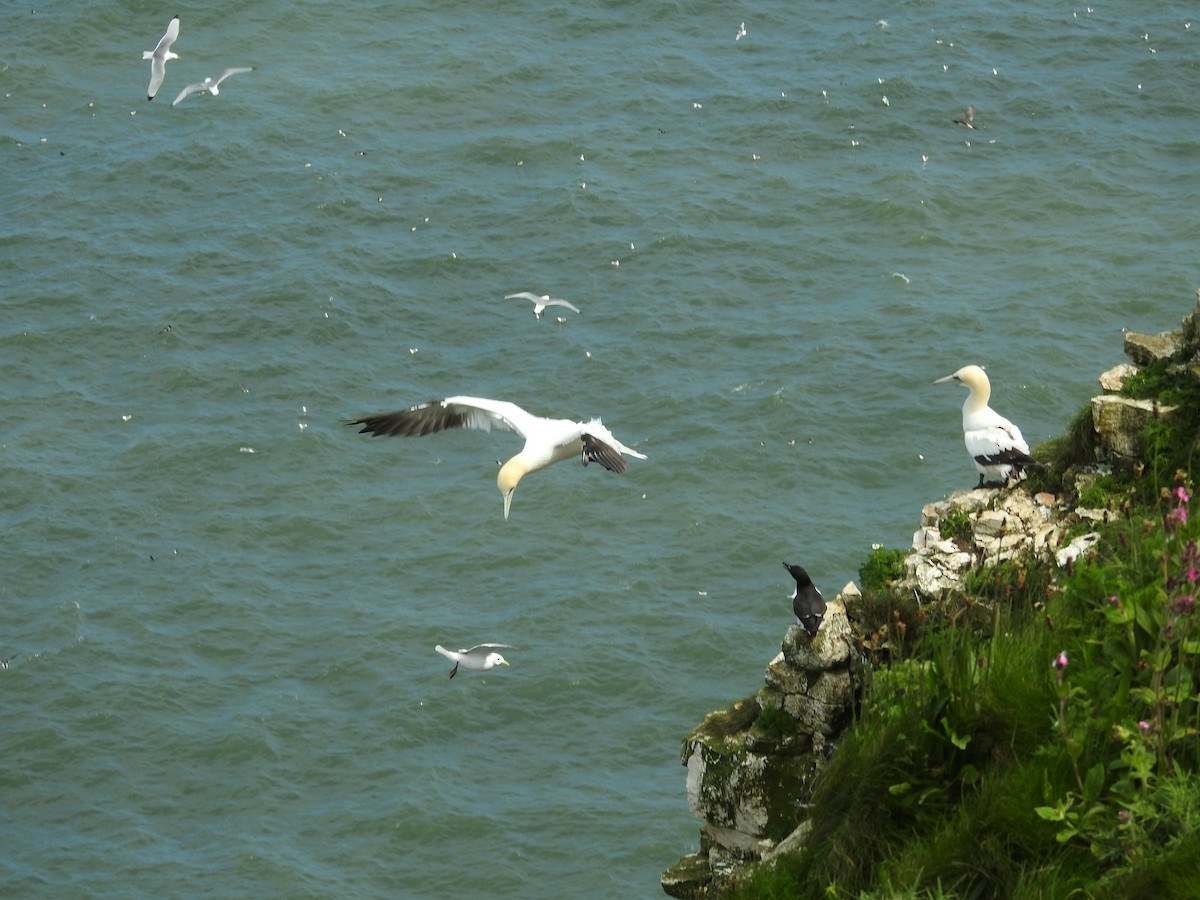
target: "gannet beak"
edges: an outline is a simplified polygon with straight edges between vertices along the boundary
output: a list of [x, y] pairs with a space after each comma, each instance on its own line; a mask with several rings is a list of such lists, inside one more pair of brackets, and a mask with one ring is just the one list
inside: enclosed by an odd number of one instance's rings
[[506, 522], [509, 520], [510, 507], [514, 491], [515, 489], [504, 493], [503, 498], [504, 518]]
[[950, 383], [957, 380], [956, 375], [953, 374], [936, 380], [932, 383], [935, 384]]

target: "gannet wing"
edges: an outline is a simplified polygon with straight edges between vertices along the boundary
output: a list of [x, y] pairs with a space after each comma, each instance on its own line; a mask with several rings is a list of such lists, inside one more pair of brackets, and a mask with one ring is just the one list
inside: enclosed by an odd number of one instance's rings
[[623, 473], [627, 468], [627, 464], [619, 452], [613, 447], [589, 433], [585, 432], [581, 436], [583, 450], [584, 466], [591, 462], [597, 462], [609, 471], [619, 474]]
[[379, 435], [420, 436], [456, 428], [489, 431], [493, 428], [515, 432], [525, 437], [537, 418], [510, 402], [460, 396], [420, 404], [403, 410], [360, 418], [347, 423], [351, 425], [363, 425], [359, 432]]
[[1003, 424], [998, 423], [986, 428], [973, 430], [965, 434], [965, 442], [969, 453], [975, 461], [983, 465], [1017, 464], [1022, 465], [1036, 464], [1036, 460], [1029, 456], [1029, 448], [1018, 428], [1010, 422]]

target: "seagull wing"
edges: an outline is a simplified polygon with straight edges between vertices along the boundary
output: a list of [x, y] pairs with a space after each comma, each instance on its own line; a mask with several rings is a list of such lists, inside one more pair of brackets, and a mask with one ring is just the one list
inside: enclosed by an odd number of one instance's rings
[[516, 298], [528, 300], [532, 302], [539, 303], [548, 298], [546, 298], [527, 291], [506, 295], [504, 299], [512, 299]]
[[235, 74], [246, 73], [252, 71], [254, 67], [231, 67], [223, 70], [212, 82], [212, 86], [218, 86], [227, 78]]
[[182, 90], [172, 103], [173, 108], [185, 99], [189, 95], [196, 92], [208, 90], [209, 86], [209, 82], [205, 81], [188, 85]]
[[544, 302], [546, 306], [561, 306], [569, 309], [577, 313], [581, 313], [579, 309], [569, 302], [563, 299], [550, 299]]
[[156, 46], [153, 55], [157, 58], [164, 57], [179, 36], [180, 22], [179, 17], [177, 14], [169, 23], [165, 33]]
[[479, 651], [483, 656], [495, 649], [516, 649], [511, 645], [496, 643], [484, 643], [458, 652], [462, 653], [474, 653]]
[[156, 95], [165, 77], [165, 61], [156, 54], [151, 61], [152, 73], [147, 92], [148, 100], [152, 100]]

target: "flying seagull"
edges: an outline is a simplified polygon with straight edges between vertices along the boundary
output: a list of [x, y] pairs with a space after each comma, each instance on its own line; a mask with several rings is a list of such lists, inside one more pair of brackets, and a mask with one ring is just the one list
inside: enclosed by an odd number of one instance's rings
[[825, 601], [807, 573], [802, 567], [784, 562], [783, 564], [796, 581], [796, 588], [790, 598], [792, 602], [793, 610], [799, 622], [811, 638], [815, 637], [820, 627], [826, 607]]
[[514, 432], [525, 438], [524, 448], [500, 467], [496, 483], [503, 496], [504, 518], [508, 520], [513, 493], [523, 476], [579, 454], [585, 467], [590, 462], [597, 462], [606, 469], [619, 474], [625, 471], [627, 464], [622, 454], [645, 460], [646, 456], [627, 447], [614, 437], [598, 418], [585, 422], [535, 416], [511, 402], [463, 396], [432, 401], [394, 412], [363, 417], [346, 424], [363, 426], [359, 432], [377, 435], [421, 436], [454, 428], [489, 431], [493, 428]]
[[153, 51], [143, 51], [143, 60], [151, 60], [151, 78], [148, 89], [148, 101], [154, 99], [165, 77], [165, 65], [168, 60], [179, 59], [178, 55], [170, 50], [173, 44], [178, 38], [180, 25], [179, 15], [175, 15], [171, 20], [164, 35], [160, 40]]
[[504, 296], [506, 300], [517, 298], [526, 299], [534, 303], [535, 317], [540, 319], [547, 306], [562, 306], [579, 314], [580, 310], [568, 301], [558, 298], [552, 298], [547, 295], [539, 295], [529, 292], [520, 292]]
[[463, 649], [456, 651], [449, 650], [440, 645], [434, 646], [437, 652], [455, 663], [449, 677], [453, 678], [460, 667], [471, 670], [480, 671], [489, 670], [497, 665], [510, 666], [500, 653], [495, 652], [499, 649], [513, 649], [511, 645], [492, 643], [484, 643], [468, 649]]
[[954, 123], [961, 125], [973, 130], [977, 128], [973, 123], [975, 109], [973, 105], [969, 105], [966, 110], [963, 118], [954, 119]]
[[219, 86], [224, 80], [233, 75], [253, 71], [254, 67], [232, 67], [224, 69], [217, 77], [207, 77], [201, 82], [190, 84], [184, 88], [172, 103], [173, 107], [177, 105], [192, 93], [206, 91], [216, 97], [219, 93]]
[[[965, 446], [980, 475], [978, 487], [1003, 487], [1011, 475], [1018, 474], [1022, 468], [1042, 465], [1029, 455], [1029, 447], [1017, 426], [987, 406], [991, 391], [989, 379], [983, 369], [976, 365], [968, 365], [948, 376], [936, 380], [934, 384], [957, 383], [967, 387], [970, 392], [962, 408], [962, 418]], [[989, 476], [993, 479], [985, 483], [985, 476]]]

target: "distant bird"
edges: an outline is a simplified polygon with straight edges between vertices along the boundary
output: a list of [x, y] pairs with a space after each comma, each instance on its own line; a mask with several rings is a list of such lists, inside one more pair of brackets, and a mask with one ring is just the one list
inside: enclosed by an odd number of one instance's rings
[[15, 660], [20, 654], [14, 654], [13, 656], [8, 658], [0, 659], [0, 668], [7, 670], [11, 661]]
[[961, 125], [973, 130], [977, 127], [973, 124], [973, 120], [975, 112], [973, 105], [969, 105], [967, 108], [963, 118], [953, 119], [954, 123]]
[[580, 310], [572, 304], [564, 299], [552, 298], [547, 295], [537, 295], [530, 292], [520, 292], [504, 296], [506, 300], [517, 298], [524, 299], [534, 302], [535, 317], [540, 319], [546, 308], [550, 306], [561, 306], [569, 309], [579, 314]]
[[783, 564], [796, 581], [796, 588], [791, 597], [793, 610], [799, 622], [811, 638], [815, 637], [820, 627], [826, 607], [826, 602], [803, 567], [784, 562]]
[[525, 438], [524, 448], [500, 467], [496, 483], [503, 496], [504, 516], [507, 522], [513, 494], [523, 476], [575, 455], [581, 455], [584, 467], [590, 462], [597, 462], [608, 470], [620, 474], [628, 467], [621, 454], [643, 459], [647, 456], [627, 447], [614, 437], [598, 418], [586, 422], [538, 417], [509, 402], [461, 395], [420, 404], [403, 410], [360, 418], [346, 424], [363, 426], [359, 433], [382, 435], [420, 436], [455, 428], [489, 431], [493, 428], [514, 432]]
[[498, 665], [510, 666], [500, 653], [496, 652], [497, 649], [514, 649], [510, 645], [491, 643], [484, 643], [468, 649], [463, 649], [456, 651], [449, 650], [440, 645], [434, 646], [437, 652], [455, 663], [449, 677], [453, 678], [460, 667], [477, 671], [484, 671], [489, 670]]
[[217, 77], [207, 77], [201, 82], [190, 84], [184, 88], [172, 103], [173, 107], [177, 105], [192, 93], [206, 91], [216, 97], [219, 93], [219, 85], [226, 79], [235, 74], [245, 73], [253, 71], [254, 67], [231, 67], [224, 69]]
[[[1017, 426], [987, 406], [991, 391], [989, 379], [983, 369], [976, 365], [968, 365], [948, 376], [936, 380], [934, 384], [957, 383], [967, 387], [970, 392], [962, 408], [962, 419], [965, 445], [980, 475], [978, 487], [1003, 487], [1011, 475], [1018, 474], [1022, 468], [1042, 465], [1029, 455], [1029, 447]], [[992, 480], [985, 483], [985, 476], [991, 476]]]
[[180, 58], [177, 54], [171, 51], [172, 44], [178, 39], [180, 24], [179, 16], [175, 15], [171, 20], [164, 35], [160, 40], [153, 51], [143, 51], [143, 60], [151, 60], [151, 78], [148, 89], [148, 101], [154, 99], [165, 77], [165, 65], [167, 61]]

